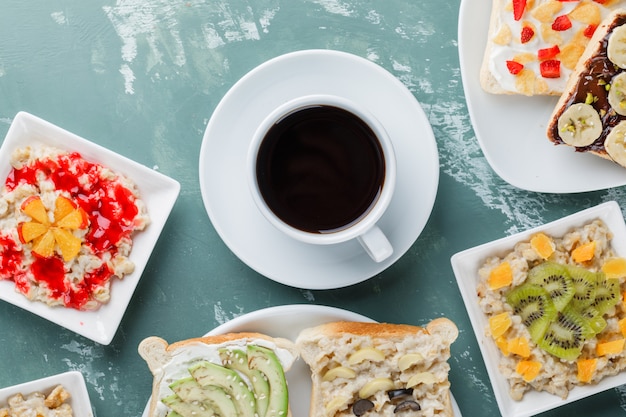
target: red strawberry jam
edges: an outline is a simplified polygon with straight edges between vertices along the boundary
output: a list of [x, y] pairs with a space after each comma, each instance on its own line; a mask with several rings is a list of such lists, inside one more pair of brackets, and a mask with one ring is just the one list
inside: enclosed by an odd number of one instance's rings
[[[0, 238], [0, 279], [9, 279], [15, 282], [17, 290], [30, 297], [41, 299], [41, 294], [34, 296], [31, 292], [45, 286], [45, 301], [53, 305], [59, 304], [76, 309], [92, 308], [100, 302], [94, 302], [94, 294], [105, 289], [108, 295], [109, 281], [117, 274], [106, 263], [118, 255], [121, 243], [126, 242], [125, 247], [130, 247], [132, 233], [145, 226], [145, 218], [137, 203], [137, 196], [120, 177], [101, 165], [84, 160], [78, 152], [57, 154], [41, 159], [29, 159], [26, 164], [18, 164], [19, 168], [13, 168], [6, 179], [4, 193], [9, 193], [24, 185], [31, 185], [41, 192], [41, 181], [52, 181], [56, 193], [60, 193], [69, 198], [86, 212], [90, 223], [81, 243], [90, 256], [97, 258], [99, 266], [95, 270], [82, 272], [82, 281], [69, 280], [68, 275], [79, 262], [66, 262], [56, 253], [50, 257], [43, 257], [32, 252], [30, 264], [26, 265], [24, 251], [29, 250], [30, 244], [17, 242], [9, 235]], [[120, 256], [126, 257], [129, 253], [124, 253]]]

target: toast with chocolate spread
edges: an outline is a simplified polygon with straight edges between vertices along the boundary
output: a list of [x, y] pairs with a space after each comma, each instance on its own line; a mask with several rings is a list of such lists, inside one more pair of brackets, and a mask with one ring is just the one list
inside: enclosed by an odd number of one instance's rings
[[547, 136], [550, 141], [558, 145], [564, 144], [575, 148], [576, 152], [588, 152], [626, 167], [626, 9], [614, 11], [599, 25], [581, 57], [564, 91], [556, 105], [548, 123]]

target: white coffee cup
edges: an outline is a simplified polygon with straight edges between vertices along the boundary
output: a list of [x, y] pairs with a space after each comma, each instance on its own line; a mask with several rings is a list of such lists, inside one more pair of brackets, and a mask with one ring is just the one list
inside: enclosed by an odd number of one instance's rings
[[[252, 196], [259, 210], [270, 223], [286, 235], [308, 244], [331, 245], [356, 239], [375, 262], [382, 262], [394, 252], [391, 244], [377, 224], [392, 200], [396, 181], [396, 160], [391, 140], [381, 123], [362, 105], [338, 96], [330, 95], [309, 95], [290, 100], [272, 111], [257, 128], [250, 144], [247, 157], [247, 178]], [[319, 216], [321, 227], [316, 224]]]

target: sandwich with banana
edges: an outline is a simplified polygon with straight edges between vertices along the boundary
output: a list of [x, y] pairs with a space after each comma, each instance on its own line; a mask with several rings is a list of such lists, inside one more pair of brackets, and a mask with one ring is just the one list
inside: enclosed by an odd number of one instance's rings
[[153, 375], [153, 384], [148, 417], [213, 417], [217, 415], [224, 417], [290, 417], [288, 389], [285, 374], [299, 356], [294, 343], [286, 339], [270, 337], [259, 333], [228, 333], [228, 334], [189, 339], [170, 344], [161, 338], [155, 336], [144, 339], [139, 346], [139, 354], [146, 362]]
[[548, 139], [555, 144], [571, 146], [578, 152], [587, 152], [612, 161], [626, 168], [626, 9], [620, 9], [613, 12], [599, 25], [581, 57], [574, 72], [570, 78], [564, 91], [550, 116], [547, 132]]
[[415, 415], [453, 417], [448, 377], [449, 369], [450, 346], [458, 335], [458, 329], [453, 322], [445, 318], [437, 318], [423, 327], [399, 324], [346, 322], [333, 322], [302, 330], [295, 342], [301, 356], [311, 369], [312, 387], [309, 417], [349, 417], [372, 416], [398, 417]]

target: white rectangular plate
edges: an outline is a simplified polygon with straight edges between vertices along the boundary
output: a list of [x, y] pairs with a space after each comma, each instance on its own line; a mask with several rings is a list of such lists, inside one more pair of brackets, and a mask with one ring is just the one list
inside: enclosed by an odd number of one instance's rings
[[544, 392], [531, 391], [526, 393], [522, 401], [514, 401], [509, 394], [509, 385], [506, 379], [498, 370], [499, 357], [500, 353], [493, 340], [485, 335], [485, 330], [488, 325], [487, 317], [481, 310], [479, 306], [476, 291], [479, 280], [478, 271], [489, 256], [503, 256], [514, 248], [517, 243], [530, 240], [531, 236], [541, 231], [551, 236], [560, 237], [572, 229], [583, 225], [595, 219], [602, 219], [614, 236], [611, 244], [617, 256], [626, 257], [626, 227], [620, 207], [616, 202], [611, 201], [579, 212], [539, 227], [535, 228], [463, 251], [452, 256], [451, 263], [467, 311], [491, 382], [498, 405], [503, 416], [512, 417], [528, 417], [595, 394], [626, 383], [626, 371], [611, 377], [605, 377], [599, 384], [575, 387], [569, 394], [568, 398], [564, 400], [557, 396]]
[[175, 180], [32, 115], [21, 111], [15, 116], [0, 150], [0, 181], [2, 185], [11, 169], [10, 160], [12, 152], [17, 148], [28, 146], [46, 145], [65, 150], [79, 152], [84, 159], [102, 164], [134, 181], [146, 206], [151, 223], [142, 231], [133, 235], [133, 246], [129, 257], [135, 264], [134, 272], [125, 276], [123, 280], [115, 280], [111, 285], [111, 300], [96, 311], [80, 311], [70, 308], [50, 307], [43, 303], [30, 301], [23, 295], [15, 291], [14, 283], [10, 281], [0, 281], [0, 298], [99, 343], [107, 345], [112, 341], [150, 256], [176, 200], [180, 190], [180, 184]]
[[20, 393], [25, 397], [34, 392], [40, 392], [47, 396], [57, 385], [62, 385], [72, 396], [66, 401], [72, 408], [74, 416], [87, 417], [93, 417], [93, 412], [83, 376], [79, 371], [71, 371], [64, 373], [55, 375], [39, 379], [0, 389], [0, 408], [7, 405], [8, 399], [14, 395]]
[[570, 146], [554, 146], [546, 137], [547, 122], [557, 101], [557, 97], [487, 94], [479, 85], [480, 69], [486, 43], [491, 7], [491, 2], [475, 0], [461, 0], [458, 27], [460, 64], [463, 86], [470, 116], [476, 137], [487, 160], [496, 173], [504, 180], [516, 187], [530, 191], [554, 193], [575, 193], [616, 187], [626, 184], [626, 169], [612, 162], [593, 155], [576, 152]]

